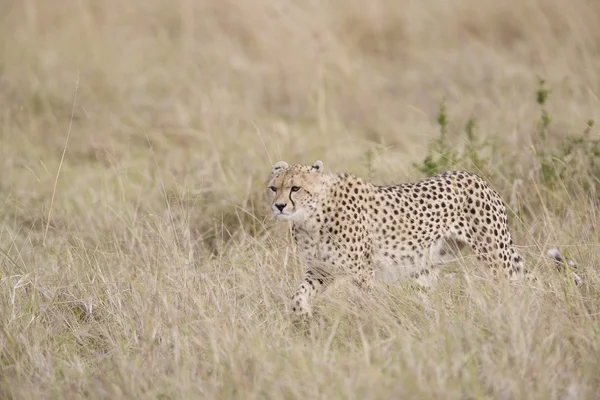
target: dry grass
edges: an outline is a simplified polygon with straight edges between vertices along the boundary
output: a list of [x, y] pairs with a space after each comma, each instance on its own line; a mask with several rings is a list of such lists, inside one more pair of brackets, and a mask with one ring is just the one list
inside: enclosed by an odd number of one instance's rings
[[[420, 398], [574, 399], [595, 398], [600, 390], [600, 279], [594, 266], [598, 261], [598, 198], [582, 187], [585, 171], [576, 171], [552, 190], [540, 184], [533, 149], [539, 112], [534, 97], [538, 75], [546, 77], [553, 91], [548, 111], [553, 120], [549, 140], [556, 143], [565, 134], [582, 131], [588, 118], [600, 119], [600, 3], [593, 0], [474, 1], [342, 0], [295, 2], [286, 0], [224, 1], [73, 1], [9, 0], [0, 3], [0, 211], [0, 398]], [[495, 141], [485, 172], [505, 198], [523, 209], [510, 217], [516, 240], [528, 260], [554, 286], [540, 289], [497, 286], [474, 274], [446, 280], [425, 295], [405, 284], [377, 285], [374, 296], [361, 300], [345, 285], [320, 302], [313, 326], [306, 333], [292, 326], [285, 307], [302, 271], [290, 249], [286, 228], [267, 219], [262, 192], [265, 177], [274, 161], [309, 162], [322, 158], [327, 168], [356, 173], [384, 183], [420, 178], [412, 163], [423, 159], [429, 142], [437, 135], [436, 112], [444, 96], [455, 133], [472, 115], [478, 118], [480, 136]], [[558, 246], [580, 262], [586, 284], [578, 290], [543, 259], [548, 246]], [[70, 122], [73, 126], [61, 170], [57, 174]], [[72, 116], [74, 89], [79, 75], [78, 99]], [[465, 141], [456, 133], [451, 144], [459, 149]]]

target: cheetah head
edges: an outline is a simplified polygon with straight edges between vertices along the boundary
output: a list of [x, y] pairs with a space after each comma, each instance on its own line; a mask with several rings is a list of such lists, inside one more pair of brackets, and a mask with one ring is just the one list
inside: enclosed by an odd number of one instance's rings
[[271, 211], [274, 217], [283, 220], [288, 220], [300, 222], [304, 221], [310, 218], [316, 209], [318, 195], [322, 189], [323, 165], [322, 161], [317, 161], [311, 165], [301, 165], [303, 164], [290, 165], [284, 161], [279, 161], [273, 167], [267, 183], [267, 189], [271, 205]]

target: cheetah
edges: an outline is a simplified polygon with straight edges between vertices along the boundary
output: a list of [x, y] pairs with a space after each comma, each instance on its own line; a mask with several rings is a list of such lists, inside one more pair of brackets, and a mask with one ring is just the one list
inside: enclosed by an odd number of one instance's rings
[[292, 312], [299, 317], [312, 317], [310, 301], [325, 289], [337, 276], [348, 275], [359, 288], [370, 293], [376, 269], [391, 266], [402, 271], [427, 288], [437, 276], [440, 266], [454, 259], [453, 249], [468, 246], [482, 263], [490, 268], [494, 276], [511, 280], [535, 278], [525, 271], [522, 257], [514, 246], [509, 229], [506, 210], [501, 197], [486, 181], [477, 175], [466, 171], [448, 171], [420, 181], [386, 186], [373, 184], [352, 174], [324, 172], [322, 160], [311, 165], [295, 164], [279, 161], [273, 166], [267, 183], [272, 215], [277, 219], [292, 222], [292, 235], [305, 271], [302, 281], [291, 299]]

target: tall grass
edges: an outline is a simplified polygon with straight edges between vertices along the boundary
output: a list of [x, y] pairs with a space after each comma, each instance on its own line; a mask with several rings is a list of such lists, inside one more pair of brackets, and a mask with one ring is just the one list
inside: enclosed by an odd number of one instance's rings
[[[73, 1], [7, 0], [0, 7], [0, 398], [405, 398], [592, 399], [600, 392], [599, 212], [594, 150], [563, 153], [572, 135], [596, 144], [600, 114], [600, 3], [589, 0], [474, 1], [340, 0], [296, 2], [286, 0], [224, 1]], [[425, 175], [413, 166], [422, 161], [439, 135], [440, 102], [444, 103], [447, 154], [467, 155], [457, 163], [490, 179], [509, 204], [515, 243], [550, 287], [508, 286], [490, 283], [469, 256], [449, 268], [447, 278], [425, 293], [404, 282], [376, 285], [373, 295], [365, 299], [344, 283], [317, 303], [315, 319], [306, 331], [291, 324], [287, 303], [302, 273], [285, 226], [267, 217], [263, 186], [271, 165], [279, 159], [307, 163], [321, 158], [329, 170], [348, 171], [385, 183], [418, 179]], [[552, 245], [579, 262], [584, 284], [578, 289], [544, 257]], [[542, 106], [549, 122], [540, 136], [539, 76], [552, 93]], [[547, 168], [554, 172], [551, 183], [543, 177]]]

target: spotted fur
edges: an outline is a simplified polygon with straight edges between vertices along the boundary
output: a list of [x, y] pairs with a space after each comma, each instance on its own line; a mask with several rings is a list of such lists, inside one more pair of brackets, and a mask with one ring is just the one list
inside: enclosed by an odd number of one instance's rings
[[270, 195], [272, 214], [279, 219], [292, 221], [293, 238], [306, 270], [304, 277], [292, 299], [292, 310], [296, 315], [311, 316], [310, 300], [341, 274], [349, 274], [357, 286], [369, 292], [375, 270], [391, 267], [405, 271], [423, 285], [428, 286], [437, 275], [440, 266], [454, 258], [453, 248], [466, 246], [470, 247], [479, 260], [488, 266], [494, 275], [512, 280], [531, 276], [524, 271], [522, 257], [514, 246], [508, 226], [506, 209], [499, 194], [481, 177], [467, 171], [449, 171], [418, 182], [386, 186], [376, 185], [348, 173], [335, 174], [323, 172], [323, 163], [319, 161], [312, 165], [289, 165], [281, 160], [273, 168], [268, 180], [267, 189]]

